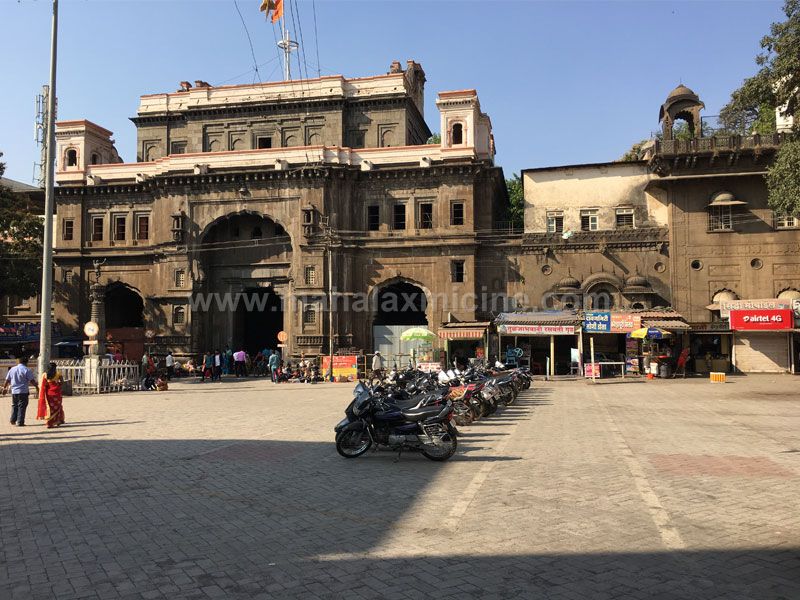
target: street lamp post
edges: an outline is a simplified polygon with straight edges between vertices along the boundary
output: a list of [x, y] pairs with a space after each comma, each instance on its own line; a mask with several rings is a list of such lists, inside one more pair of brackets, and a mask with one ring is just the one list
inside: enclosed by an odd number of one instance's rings
[[58, 0], [52, 0], [52, 23], [50, 68], [46, 140], [45, 191], [43, 255], [41, 305], [40, 337], [38, 366], [40, 377], [45, 371], [50, 359], [51, 339], [52, 284], [53, 272], [53, 228], [55, 156], [56, 152], [55, 141], [56, 82], [57, 64]]

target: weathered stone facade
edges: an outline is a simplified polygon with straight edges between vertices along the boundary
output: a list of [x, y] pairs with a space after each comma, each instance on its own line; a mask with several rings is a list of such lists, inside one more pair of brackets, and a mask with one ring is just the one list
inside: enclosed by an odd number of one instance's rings
[[[336, 346], [371, 349], [375, 307], [369, 303], [354, 310], [352, 304], [361, 297], [372, 302], [378, 290], [399, 281], [416, 286], [426, 297], [425, 319], [434, 331], [450, 315], [467, 320], [476, 318], [477, 309], [451, 300], [453, 290], [473, 292], [480, 287], [475, 262], [481, 243], [479, 231], [493, 229], [507, 201], [502, 170], [493, 165], [493, 143], [488, 117], [482, 113], [474, 90], [446, 93], [439, 102], [443, 123], [460, 128], [459, 136], [445, 136], [441, 145], [424, 145], [430, 133], [421, 116], [424, 72], [412, 61], [406, 70], [364, 80], [334, 78], [259, 86], [197, 87], [188, 92], [143, 98], [137, 123], [141, 162], [130, 164], [81, 165], [77, 170], [60, 170], [57, 198], [58, 222], [71, 221], [74, 236], [56, 243], [56, 319], [75, 332], [88, 318], [88, 277], [94, 259], [104, 259], [101, 281], [127, 299], [106, 311], [109, 316], [141, 299], [143, 317], [110, 323], [108, 329], [152, 331], [152, 344], [186, 354], [232, 345], [274, 347], [279, 329], [288, 332], [287, 354], [326, 353], [331, 332]], [[346, 147], [349, 124], [366, 118], [365, 149]], [[335, 305], [332, 333], [328, 326], [327, 300], [329, 252]], [[279, 131], [279, 146], [255, 148], [260, 132]], [[295, 119], [305, 124], [303, 143], [284, 143]], [[162, 156], [182, 128], [186, 129], [186, 150]], [[199, 95], [221, 106], [207, 109], [189, 101], [182, 111], [173, 103]], [[228, 303], [247, 300], [266, 303], [267, 310], [244, 311]], [[210, 131], [227, 130], [219, 152], [208, 143]], [[300, 97], [283, 100], [270, 86], [295, 92]], [[240, 131], [245, 148], [232, 143], [231, 131]], [[389, 124], [401, 148], [387, 143]], [[283, 310], [272, 310], [274, 294], [281, 299]], [[325, 123], [313, 139], [307, 133], [318, 123]], [[170, 114], [150, 115], [166, 103]], [[311, 98], [304, 91], [317, 89], [320, 96]], [[242, 129], [241, 113], [250, 115]]]

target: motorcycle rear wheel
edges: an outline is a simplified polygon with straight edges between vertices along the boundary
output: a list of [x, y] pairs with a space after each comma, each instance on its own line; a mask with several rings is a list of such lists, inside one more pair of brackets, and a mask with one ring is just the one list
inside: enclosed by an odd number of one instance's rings
[[367, 429], [355, 430], [344, 431], [336, 436], [336, 449], [339, 454], [346, 458], [355, 458], [360, 456], [369, 450], [372, 444], [372, 440]]
[[442, 445], [434, 446], [426, 445], [421, 452], [425, 457], [433, 461], [439, 462], [446, 461], [454, 455], [457, 449], [457, 436], [453, 427], [448, 427], [447, 435], [449, 439], [441, 444]]

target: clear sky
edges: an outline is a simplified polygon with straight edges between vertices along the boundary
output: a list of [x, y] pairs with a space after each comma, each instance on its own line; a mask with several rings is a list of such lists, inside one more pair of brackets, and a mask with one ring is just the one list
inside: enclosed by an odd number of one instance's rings
[[[744, 77], [756, 72], [754, 57], [771, 22], [782, 20], [781, 1], [550, 2], [485, 0], [481, 1], [315, 0], [321, 73], [366, 76], [386, 72], [392, 60], [416, 59], [426, 71], [426, 117], [431, 130], [438, 131], [438, 116], [434, 103], [437, 91], [476, 87], [484, 110], [492, 118], [499, 162], [507, 176], [524, 168], [613, 160], [658, 127], [658, 110], [669, 91], [682, 81], [700, 95], [710, 115], [715, 115]], [[60, 120], [86, 118], [114, 131], [118, 150], [125, 161], [135, 161], [135, 128], [128, 118], [135, 115], [140, 94], [176, 91], [181, 80], [203, 79], [212, 84], [253, 82], [251, 51], [233, 0], [61, 0], [60, 15], [58, 99]], [[34, 97], [48, 78], [50, 7], [49, 0], [0, 0], [0, 149], [8, 166], [6, 176], [30, 183], [38, 154], [33, 139]], [[260, 0], [237, 0], [252, 39], [262, 81], [280, 79], [273, 29], [257, 9]], [[290, 0], [297, 8], [310, 76], [316, 75], [317, 63], [312, 0]]]

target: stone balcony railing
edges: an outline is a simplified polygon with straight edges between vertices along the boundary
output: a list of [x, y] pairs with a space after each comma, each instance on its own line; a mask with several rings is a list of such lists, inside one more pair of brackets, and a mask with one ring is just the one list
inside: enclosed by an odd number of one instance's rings
[[792, 134], [780, 133], [773, 134], [735, 135], [727, 135], [689, 139], [655, 140], [654, 156], [667, 157], [686, 155], [696, 155], [741, 152], [739, 151], [757, 152], [761, 150], [775, 150], [786, 140], [790, 138]]

